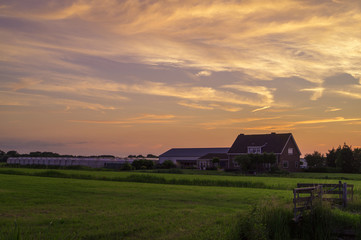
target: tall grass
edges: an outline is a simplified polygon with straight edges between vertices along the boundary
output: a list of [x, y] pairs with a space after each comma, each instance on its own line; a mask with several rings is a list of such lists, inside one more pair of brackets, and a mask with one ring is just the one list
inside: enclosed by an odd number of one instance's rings
[[3, 237], [2, 239], [0, 235], [0, 239], [9, 240], [20, 240], [22, 239], [20, 233], [20, 229], [16, 221], [14, 222], [14, 227], [8, 227], [9, 231], [8, 229], [8, 234], [4, 236]]
[[272, 201], [262, 202], [247, 213], [241, 214], [239, 224], [239, 239], [246, 240], [286, 240], [293, 239], [316, 240], [349, 239], [361, 239], [361, 215], [346, 211], [332, 208], [329, 204], [321, 203], [316, 204], [311, 211], [304, 211], [302, 220], [296, 223], [293, 220], [292, 208], [288, 205], [285, 206], [276, 201]]
[[240, 239], [249, 240], [265, 240], [269, 239], [286, 240], [290, 240], [292, 213], [289, 206], [285, 206], [274, 200], [270, 200], [261, 203], [253, 208], [249, 213], [241, 215], [240, 228]]

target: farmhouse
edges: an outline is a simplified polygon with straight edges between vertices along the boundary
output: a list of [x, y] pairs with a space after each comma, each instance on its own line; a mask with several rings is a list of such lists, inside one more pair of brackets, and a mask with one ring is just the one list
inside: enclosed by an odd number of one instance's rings
[[301, 153], [291, 133], [287, 133], [281, 134], [272, 133], [270, 134], [252, 135], [248, 135], [240, 134], [236, 139], [228, 152], [228, 160], [229, 158], [228, 167], [229, 169], [240, 168], [234, 160], [236, 156], [244, 154], [249, 154], [274, 153], [277, 158], [277, 164], [280, 169], [286, 170], [291, 172], [300, 171], [300, 157]]
[[267, 134], [250, 135], [240, 134], [236, 139], [231, 147], [232, 148], [172, 148], [159, 156], [159, 163], [162, 163], [166, 160], [171, 160], [180, 167], [206, 169], [214, 166], [213, 161], [214, 157], [219, 159], [218, 167], [226, 169], [238, 169], [240, 168], [234, 160], [237, 156], [245, 154], [255, 154], [272, 153], [276, 155], [277, 160], [276, 164], [281, 169], [292, 172], [300, 170], [300, 157], [301, 153], [292, 134], [290, 133], [284, 133], [280, 134], [273, 133]]
[[163, 163], [164, 161], [169, 160], [173, 161], [177, 166], [185, 168], [192, 168], [197, 167], [197, 161], [199, 158], [211, 153], [216, 154], [220, 153], [225, 154], [228, 152], [229, 148], [172, 148], [159, 156], [159, 163]]

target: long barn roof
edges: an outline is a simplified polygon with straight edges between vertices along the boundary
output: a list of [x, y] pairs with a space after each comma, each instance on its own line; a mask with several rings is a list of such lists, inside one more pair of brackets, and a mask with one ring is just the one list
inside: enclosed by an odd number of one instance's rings
[[173, 148], [158, 156], [161, 157], [201, 157], [207, 154], [212, 153], [227, 153], [229, 149], [230, 148]]

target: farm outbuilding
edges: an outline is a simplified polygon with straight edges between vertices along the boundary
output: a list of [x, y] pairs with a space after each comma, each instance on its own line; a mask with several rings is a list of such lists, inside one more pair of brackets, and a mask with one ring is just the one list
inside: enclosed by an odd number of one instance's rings
[[193, 168], [197, 167], [197, 160], [201, 157], [206, 155], [210, 153], [227, 153], [229, 149], [230, 148], [172, 148], [159, 156], [159, 163], [162, 163], [167, 160], [170, 160], [180, 167], [184, 167], [186, 168], [188, 167]]
[[7, 159], [7, 164], [30, 165], [34, 165], [57, 166], [84, 166], [94, 168], [103, 168], [113, 164], [121, 164], [132, 163], [133, 159], [109, 158], [103, 158], [81, 157], [11, 157]]

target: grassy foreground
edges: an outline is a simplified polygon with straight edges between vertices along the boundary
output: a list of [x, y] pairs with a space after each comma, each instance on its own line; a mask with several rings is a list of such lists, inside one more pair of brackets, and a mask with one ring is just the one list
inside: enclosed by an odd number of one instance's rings
[[189, 186], [101, 181], [59, 178], [51, 178], [0, 174], [0, 239], [8, 239], [16, 234], [15, 222], [19, 227], [20, 239], [233, 239], [237, 214], [245, 211], [261, 199], [276, 197], [286, 202], [290, 201], [291, 196], [289, 191], [268, 189], [264, 190], [249, 188], [230, 188]]
[[[299, 173], [286, 177], [254, 176], [198, 175], [193, 172], [189, 174], [164, 174], [148, 172], [125, 172], [15, 168], [3, 168], [0, 171], [0, 240], [7, 239], [225, 239], [239, 239], [243, 236], [247, 239], [291, 239], [313, 239], [317, 231], [321, 238], [326, 234], [334, 234], [334, 226], [344, 225], [346, 229], [351, 228], [356, 229], [360, 228], [361, 219], [358, 215], [361, 211], [361, 202], [358, 196], [361, 185], [360, 176], [335, 174]], [[289, 225], [292, 214], [290, 203], [293, 197], [292, 190], [298, 182], [335, 183], [341, 180], [355, 185], [355, 202], [350, 205], [347, 212], [332, 210], [327, 216], [333, 216], [331, 222], [318, 219], [318, 213], [308, 221], [314, 226], [328, 226], [328, 228], [308, 228], [297, 233]], [[267, 208], [259, 208], [257, 202], [262, 202]], [[273, 201], [278, 207], [268, 208]], [[279, 228], [278, 225], [287, 226], [291, 228]], [[275, 237], [279, 232], [284, 237]]]

